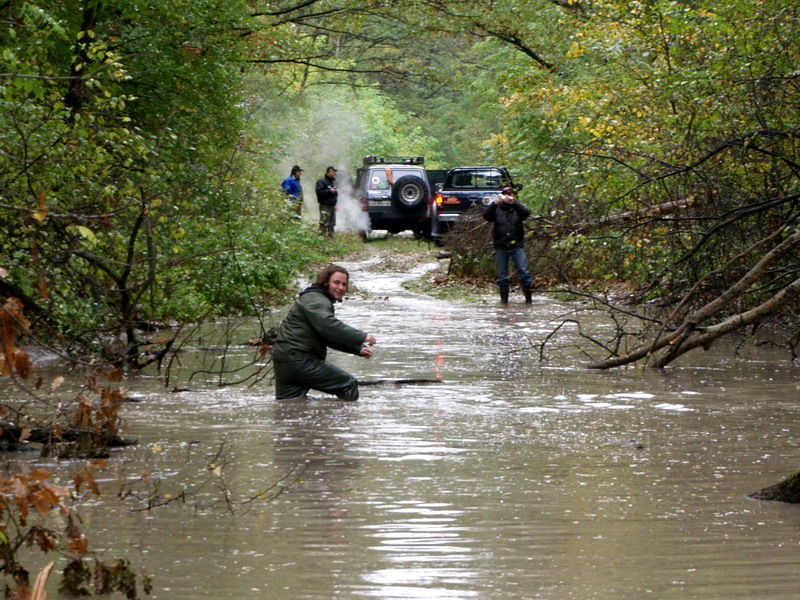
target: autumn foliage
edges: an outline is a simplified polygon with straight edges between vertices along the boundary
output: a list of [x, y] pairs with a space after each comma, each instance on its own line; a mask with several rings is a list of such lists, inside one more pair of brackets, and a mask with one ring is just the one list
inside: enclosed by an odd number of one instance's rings
[[[70, 595], [89, 595], [92, 589], [99, 594], [122, 592], [129, 598], [137, 598], [137, 579], [126, 559], [119, 559], [107, 564], [91, 553], [89, 539], [81, 527], [81, 517], [66, 503], [74, 496], [70, 487], [50, 482], [51, 474], [44, 469], [35, 469], [27, 473], [10, 473], [0, 480], [0, 574], [11, 579], [5, 584], [4, 597], [10, 600], [42, 600], [46, 598], [45, 585], [55, 561], [48, 564], [39, 574], [31, 586], [29, 571], [22, 563], [18, 552], [23, 548], [32, 548], [44, 553], [58, 552], [71, 558], [64, 570], [60, 590]], [[116, 435], [119, 421], [118, 410], [124, 398], [124, 391], [98, 387], [95, 378], [89, 378], [85, 392], [80, 395], [67, 425], [81, 430], [76, 442], [65, 443], [96, 452], [101, 433]], [[25, 350], [18, 345], [21, 337], [28, 333], [29, 323], [24, 316], [22, 304], [17, 298], [9, 298], [0, 311], [0, 374], [28, 379], [32, 374], [31, 362]], [[105, 461], [99, 460], [90, 463], [75, 474], [72, 480], [74, 493], [79, 494], [84, 489], [100, 495], [92, 470], [106, 466]], [[57, 425], [49, 429], [50, 447], [62, 445], [63, 426]], [[20, 427], [18, 437], [23, 443], [32, 436], [33, 426]], [[61, 532], [45, 523], [56, 514], [63, 525]], [[100, 399], [96, 407], [89, 393], [96, 393]], [[16, 423], [4, 422], [4, 429], [16, 428]], [[94, 568], [90, 568], [86, 562], [93, 557]], [[18, 420], [26, 421], [27, 417], [17, 413]], [[149, 580], [144, 580], [145, 591], [149, 590]]]
[[31, 365], [30, 360], [25, 350], [17, 346], [17, 339], [27, 332], [30, 324], [23, 314], [23, 305], [17, 298], [12, 297], [7, 300], [0, 313], [0, 375], [5, 376], [15, 374], [26, 380], [31, 374]]

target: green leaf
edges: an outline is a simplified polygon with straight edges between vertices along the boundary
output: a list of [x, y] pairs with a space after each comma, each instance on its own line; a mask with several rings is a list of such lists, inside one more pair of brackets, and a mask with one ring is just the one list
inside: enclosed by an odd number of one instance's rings
[[82, 225], [71, 225], [67, 227], [67, 231], [72, 231], [76, 232], [93, 246], [97, 244], [98, 240], [96, 236], [93, 231], [86, 227]]

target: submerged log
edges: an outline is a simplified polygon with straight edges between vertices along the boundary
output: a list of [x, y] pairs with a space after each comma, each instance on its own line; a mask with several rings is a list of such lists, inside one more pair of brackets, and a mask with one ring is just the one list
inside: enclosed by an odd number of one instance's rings
[[436, 379], [387, 379], [359, 381], [359, 386], [398, 385], [430, 384], [444, 383], [440, 380]]
[[98, 431], [76, 428], [59, 428], [52, 426], [24, 426], [8, 421], [0, 421], [0, 450], [12, 451], [27, 447], [31, 443], [39, 443], [44, 445], [45, 449], [42, 454], [53, 455], [52, 448], [58, 447], [57, 455], [66, 458], [65, 454], [74, 453], [78, 456], [92, 456], [99, 457], [107, 453], [106, 448], [136, 445], [138, 441], [122, 437], [118, 434], [103, 430]]
[[749, 496], [752, 498], [762, 500], [771, 500], [792, 503], [800, 503], [800, 472], [796, 472], [781, 482], [777, 484], [767, 487]]

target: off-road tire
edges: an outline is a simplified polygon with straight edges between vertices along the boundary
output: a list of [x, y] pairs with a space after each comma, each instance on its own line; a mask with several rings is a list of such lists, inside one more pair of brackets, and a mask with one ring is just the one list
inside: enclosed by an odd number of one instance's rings
[[415, 175], [406, 175], [401, 177], [392, 185], [391, 198], [393, 206], [399, 210], [409, 212], [414, 212], [424, 208], [430, 195], [427, 183], [421, 178]]

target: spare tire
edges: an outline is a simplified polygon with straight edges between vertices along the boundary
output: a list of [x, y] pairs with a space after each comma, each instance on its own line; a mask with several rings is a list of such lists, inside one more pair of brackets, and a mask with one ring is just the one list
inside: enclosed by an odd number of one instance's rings
[[426, 181], [418, 176], [414, 175], [406, 175], [401, 177], [392, 185], [391, 198], [393, 205], [400, 210], [410, 212], [419, 210], [426, 207], [430, 193]]

